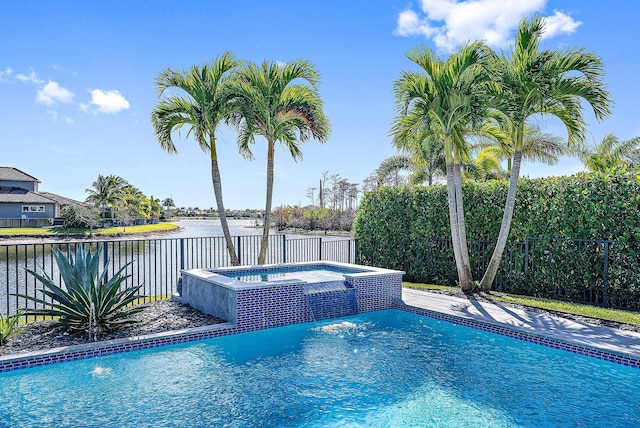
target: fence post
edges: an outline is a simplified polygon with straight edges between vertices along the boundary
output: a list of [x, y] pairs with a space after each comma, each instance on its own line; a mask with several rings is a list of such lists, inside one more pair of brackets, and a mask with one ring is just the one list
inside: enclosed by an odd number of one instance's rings
[[286, 263], [287, 261], [287, 244], [286, 235], [283, 234], [282, 237], [282, 244], [283, 248], [282, 253], [283, 260], [282, 263]]
[[525, 238], [525, 256], [524, 273], [525, 279], [527, 278], [529, 267], [528, 269], [529, 259], [529, 238], [527, 235]]
[[358, 240], [356, 239], [354, 239], [354, 264], [358, 264], [357, 263], [359, 259], [359, 247]]
[[184, 238], [180, 238], [180, 269], [183, 270], [185, 269], [185, 261], [184, 254], [185, 256], [184, 249]]
[[320, 237], [319, 240], [319, 261], [322, 261], [322, 237]]
[[109, 281], [108, 272], [108, 262], [109, 258], [108, 253], [108, 241], [104, 241], [103, 244], [103, 268], [105, 272], [105, 277], [104, 279], [105, 283]]
[[347, 263], [351, 263], [351, 239], [349, 239], [348, 242], [348, 248], [347, 259]]
[[605, 307], [609, 307], [607, 300], [608, 275], [608, 268], [609, 246], [609, 240], [604, 240], [604, 265], [603, 298], [603, 303]]
[[237, 253], [239, 265], [242, 265], [241, 254], [241, 240], [239, 235], [237, 238]]

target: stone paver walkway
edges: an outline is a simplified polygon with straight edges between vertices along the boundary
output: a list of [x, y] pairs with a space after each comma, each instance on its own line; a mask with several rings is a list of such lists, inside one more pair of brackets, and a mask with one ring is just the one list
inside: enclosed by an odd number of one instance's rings
[[498, 304], [487, 303], [425, 291], [403, 288], [403, 300], [405, 304], [412, 306], [507, 327], [534, 334], [539, 335], [619, 354], [640, 358], [640, 333], [602, 326], [594, 325], [549, 315], [509, 307]]

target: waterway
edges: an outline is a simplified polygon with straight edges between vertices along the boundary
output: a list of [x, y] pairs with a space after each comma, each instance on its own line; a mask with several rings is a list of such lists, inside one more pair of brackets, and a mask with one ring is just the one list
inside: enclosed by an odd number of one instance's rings
[[[53, 279], [61, 280], [56, 264], [52, 256], [52, 249], [56, 248], [73, 254], [76, 243], [89, 244], [92, 252], [101, 247], [108, 256], [107, 270], [111, 276], [122, 267], [127, 266], [124, 273], [130, 276], [127, 282], [131, 285], [144, 284], [143, 295], [165, 297], [174, 291], [182, 269], [205, 268], [229, 266], [230, 262], [219, 220], [181, 220], [173, 222], [181, 228], [174, 233], [131, 236], [93, 240], [29, 240], [25, 242], [0, 241], [0, 313], [15, 313], [19, 308], [34, 307], [33, 302], [28, 302], [15, 294], [39, 295], [41, 286], [34, 276], [28, 273], [27, 269], [39, 272], [45, 272]], [[271, 231], [266, 263], [298, 262], [320, 260], [351, 262], [355, 259], [355, 247], [347, 236], [285, 234]], [[230, 230], [241, 264], [247, 265], [256, 264], [263, 229], [255, 224], [255, 220], [229, 220]]]
[[[170, 233], [162, 236], [169, 238], [189, 238], [202, 237], [223, 236], [222, 228], [219, 220], [181, 220], [170, 223], [176, 224], [182, 229], [175, 233]], [[256, 223], [256, 219], [229, 219], [228, 222], [231, 236], [262, 235], [262, 227], [261, 223]], [[325, 240], [341, 240], [346, 239], [350, 236], [326, 235], [320, 230], [315, 233], [303, 234], [284, 232], [279, 232], [272, 229], [269, 235], [281, 235], [285, 234], [289, 237], [321, 237]]]

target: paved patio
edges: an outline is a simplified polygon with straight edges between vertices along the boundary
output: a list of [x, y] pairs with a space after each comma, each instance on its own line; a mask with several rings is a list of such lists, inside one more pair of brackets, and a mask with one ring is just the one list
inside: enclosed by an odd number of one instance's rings
[[403, 300], [405, 304], [460, 317], [481, 321], [563, 341], [624, 355], [640, 358], [640, 333], [580, 322], [558, 317], [509, 307], [501, 305], [482, 302], [430, 292], [403, 288]]

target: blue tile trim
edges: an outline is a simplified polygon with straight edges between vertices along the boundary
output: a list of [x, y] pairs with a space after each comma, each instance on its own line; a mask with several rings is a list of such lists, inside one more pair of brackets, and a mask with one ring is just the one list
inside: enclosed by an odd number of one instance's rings
[[402, 302], [395, 302], [394, 308], [408, 312], [473, 328], [502, 335], [548, 347], [554, 348], [619, 364], [635, 368], [640, 368], [640, 359], [629, 356], [621, 355], [597, 349], [536, 335], [531, 333], [523, 332], [513, 329], [480, 321], [463, 318], [426, 309], [406, 305]]
[[123, 339], [104, 344], [99, 342], [94, 345], [79, 345], [70, 347], [70, 349], [52, 353], [44, 352], [0, 361], [0, 373], [20, 369], [36, 367], [55, 363], [85, 359], [89, 358], [158, 347], [223, 336], [245, 332], [245, 330], [230, 324], [218, 324], [208, 329], [196, 328], [197, 331], [175, 334], [169, 334], [155, 335], [137, 340]]
[[[0, 372], [6, 372], [21, 369], [41, 366], [60, 362], [71, 361], [125, 352], [212, 338], [253, 331], [261, 328], [254, 325], [239, 326], [232, 324], [221, 324], [206, 328], [199, 328], [186, 332], [174, 334], [163, 334], [137, 339], [124, 339], [105, 344], [100, 342], [94, 346], [79, 345], [67, 350], [51, 353], [45, 352], [33, 355], [8, 359], [0, 362]], [[412, 313], [494, 333], [545, 346], [595, 358], [635, 368], [640, 368], [640, 359], [629, 356], [620, 355], [579, 345], [561, 341], [475, 320], [467, 319], [437, 312], [426, 309], [408, 306], [400, 301], [395, 301], [390, 307]], [[272, 327], [291, 324], [291, 320], [284, 319], [267, 326]]]

